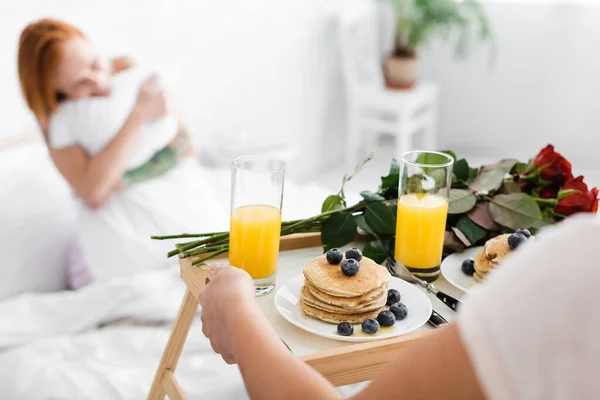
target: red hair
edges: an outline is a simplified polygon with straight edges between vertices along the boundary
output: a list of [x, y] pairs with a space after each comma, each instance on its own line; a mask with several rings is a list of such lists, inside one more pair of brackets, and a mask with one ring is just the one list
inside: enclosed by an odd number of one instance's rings
[[21, 34], [19, 42], [18, 57], [18, 68], [21, 90], [29, 107], [36, 117], [43, 131], [47, 128], [47, 124], [51, 114], [56, 108], [60, 98], [55, 86], [55, 80], [56, 70], [62, 57], [63, 44], [70, 39], [84, 36], [78, 29], [66, 23], [51, 19], [43, 19], [27, 26]]

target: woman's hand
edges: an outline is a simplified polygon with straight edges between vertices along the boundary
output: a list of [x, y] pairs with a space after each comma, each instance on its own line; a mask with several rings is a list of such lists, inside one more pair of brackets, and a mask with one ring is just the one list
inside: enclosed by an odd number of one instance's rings
[[235, 328], [235, 319], [240, 315], [247, 315], [249, 309], [259, 306], [255, 300], [255, 291], [254, 284], [249, 274], [238, 268], [214, 264], [210, 265], [211, 273], [210, 281], [200, 293], [199, 298], [202, 309], [201, 317], [203, 334], [210, 340], [213, 349], [216, 353], [221, 354], [224, 360], [229, 364], [236, 363], [232, 347], [232, 339], [231, 334]]
[[134, 111], [141, 117], [144, 122], [148, 123], [165, 116], [169, 113], [169, 100], [166, 92], [159, 84], [157, 75], [154, 74], [144, 82], [140, 88], [137, 99]]

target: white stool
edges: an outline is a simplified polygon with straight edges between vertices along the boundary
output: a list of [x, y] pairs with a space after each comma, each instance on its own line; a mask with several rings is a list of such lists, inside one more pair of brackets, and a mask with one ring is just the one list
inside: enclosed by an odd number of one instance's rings
[[346, 161], [352, 166], [357, 160], [357, 152], [363, 145], [364, 134], [392, 133], [396, 140], [396, 156], [413, 149], [413, 140], [416, 134], [423, 134], [422, 148], [433, 150], [437, 145], [437, 121], [439, 90], [439, 85], [432, 82], [422, 82], [409, 90], [390, 90], [385, 88], [378, 43], [378, 15], [375, 2], [370, 0], [348, 0], [342, 7], [340, 23], [341, 60], [347, 94], [347, 128]]

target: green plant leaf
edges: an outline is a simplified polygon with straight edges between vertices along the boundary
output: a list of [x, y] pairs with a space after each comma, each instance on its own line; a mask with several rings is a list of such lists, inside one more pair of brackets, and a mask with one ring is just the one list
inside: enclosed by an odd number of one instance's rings
[[373, 259], [376, 263], [380, 264], [385, 261], [389, 254], [393, 254], [393, 250], [391, 253], [389, 250], [384, 244], [377, 240], [375, 240], [370, 242], [364, 247], [363, 252], [363, 256]]
[[488, 232], [484, 229], [478, 225], [474, 223], [471, 219], [466, 216], [460, 218], [455, 227], [465, 235], [472, 246], [486, 237]]
[[472, 209], [476, 205], [477, 199], [475, 195], [471, 191], [464, 189], [451, 189], [449, 194], [448, 205], [448, 214], [460, 214], [465, 213]]
[[[447, 162], [447, 157], [441, 154], [433, 153], [422, 153], [416, 158], [415, 162], [419, 164], [431, 165], [434, 166], [438, 164], [443, 164]], [[443, 153], [451, 156], [455, 153], [449, 152], [449, 153], [442, 151], [441, 153]]]
[[503, 184], [499, 191], [499, 193], [503, 194], [520, 193], [521, 189], [518, 184], [511, 180], [505, 180]]
[[367, 207], [364, 213], [364, 217], [365, 221], [377, 234], [388, 235], [394, 234], [396, 222], [396, 215], [390, 207], [382, 203], [370, 203]]
[[426, 176], [422, 174], [416, 174], [409, 177], [405, 175], [403, 178], [403, 188], [404, 188], [403, 192], [408, 193], [426, 193], [426, 191], [423, 187], [423, 182], [427, 180]]
[[518, 162], [518, 160], [516, 159], [504, 159], [492, 164], [488, 165], [484, 167], [484, 170], [492, 170], [498, 168], [502, 169], [505, 173], [509, 173]]
[[529, 195], [522, 193], [506, 194], [496, 195], [492, 200], [489, 206], [489, 212], [492, 218], [499, 224], [512, 229], [527, 228], [534, 227], [542, 221], [543, 217], [537, 202]]
[[489, 170], [485, 170], [480, 173], [471, 184], [472, 189], [478, 192], [489, 193], [499, 189], [504, 181], [505, 171], [501, 168], [496, 168]]
[[449, 150], [441, 150], [439, 151], [445, 154], [450, 155], [455, 161], [457, 160], [457, 156], [456, 155], [453, 151]]
[[469, 167], [468, 162], [464, 159], [460, 159], [454, 163], [453, 169], [453, 173], [455, 174], [457, 179], [464, 181], [467, 181], [469, 178]]
[[391, 164], [389, 172], [387, 176], [381, 177], [382, 185], [382, 190], [393, 187], [399, 187], [399, 172], [400, 170], [398, 161], [393, 157]]
[[381, 201], [385, 200], [385, 198], [379, 194], [371, 192], [372, 191], [363, 191], [359, 194], [367, 201]]
[[516, 163], [513, 169], [515, 173], [520, 174], [522, 174], [528, 170], [529, 164], [525, 163], [517, 162], [519, 163]]
[[497, 232], [502, 231], [503, 227], [494, 221], [491, 217], [489, 213], [489, 202], [485, 201], [483, 202], [479, 202], [473, 209], [468, 212], [467, 216], [474, 222], [481, 227], [489, 231]]
[[470, 181], [476, 178], [479, 172], [477, 168], [469, 168], [469, 181]]
[[351, 213], [347, 212], [339, 212], [331, 215], [324, 221], [321, 231], [321, 238], [325, 251], [335, 247], [342, 247], [352, 241], [356, 235], [357, 231], [357, 227], [356, 222]]
[[343, 208], [343, 206], [344, 200], [338, 195], [329, 195], [325, 200], [322, 205], [322, 207], [321, 212], [325, 212], [337, 209], [339, 209]]
[[354, 218], [358, 228], [370, 235], [374, 235], [374, 231], [366, 222], [363, 215], [355, 215]]

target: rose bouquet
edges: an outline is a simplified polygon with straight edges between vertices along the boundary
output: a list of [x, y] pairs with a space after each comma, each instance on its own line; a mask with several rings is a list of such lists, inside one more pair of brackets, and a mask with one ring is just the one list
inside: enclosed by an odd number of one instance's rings
[[[598, 188], [589, 189], [582, 176], [573, 177], [571, 164], [549, 144], [537, 155], [526, 163], [513, 159], [506, 159], [490, 165], [473, 169], [464, 158], [458, 159], [452, 151], [443, 151], [455, 159], [449, 199], [448, 215], [444, 245], [446, 254], [482, 243], [494, 236], [521, 228], [526, 228], [535, 231], [577, 213], [586, 212], [596, 213], [598, 206]], [[379, 262], [393, 254], [397, 200], [400, 175], [399, 164], [393, 158], [389, 173], [383, 177], [377, 191], [361, 191], [362, 201], [348, 207], [344, 190], [345, 184], [353, 178], [370, 158], [369, 156], [357, 166], [352, 174], [343, 176], [341, 189], [324, 200], [321, 213], [307, 219], [282, 222], [281, 236], [295, 233], [320, 232], [324, 250], [345, 245], [354, 240], [358, 232], [370, 239], [364, 247], [363, 254]], [[152, 237], [156, 239], [191, 238], [195, 240], [177, 244], [167, 256], [195, 257], [194, 264], [200, 263], [228, 251], [229, 232], [214, 232], [202, 234], [187, 234]], [[418, 185], [419, 181], [408, 181], [408, 185]]]

